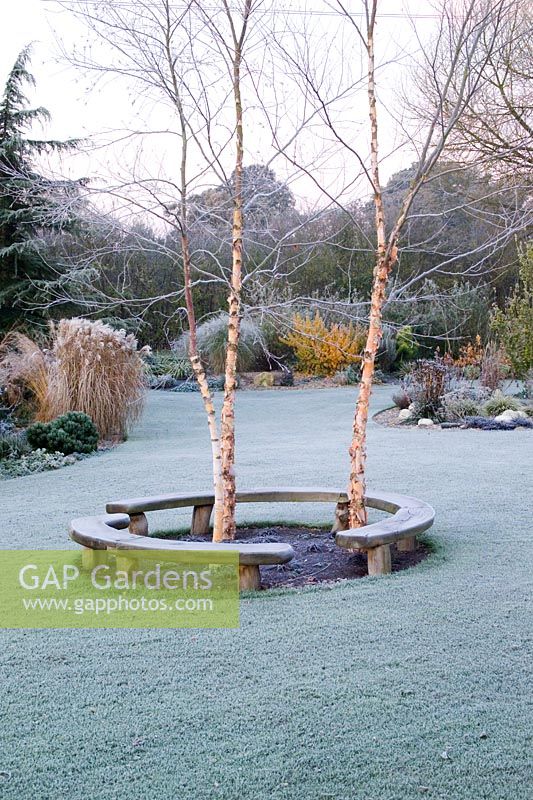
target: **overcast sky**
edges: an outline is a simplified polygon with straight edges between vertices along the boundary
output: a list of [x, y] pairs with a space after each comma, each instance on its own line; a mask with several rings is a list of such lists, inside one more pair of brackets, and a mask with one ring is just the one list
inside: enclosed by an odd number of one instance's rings
[[[134, 105], [132, 91], [117, 81], [96, 89], [90, 88], [90, 82], [67, 63], [59, 59], [58, 39], [68, 51], [82, 41], [85, 31], [77, 20], [51, 0], [3, 0], [2, 15], [3, 24], [0, 30], [0, 75], [3, 82], [19, 51], [30, 42], [35, 42], [31, 68], [38, 84], [30, 96], [33, 104], [45, 106], [52, 115], [52, 121], [45, 131], [52, 138], [89, 137], [110, 129], [132, 127], [140, 112]], [[380, 61], [413, 55], [418, 48], [417, 37], [428, 38], [435, 23], [433, 8], [428, 0], [381, 0], [378, 29]], [[105, 178], [120, 168], [121, 174], [128, 170], [129, 151], [99, 150], [67, 161], [61, 167], [73, 177], [81, 174]], [[297, 27], [309, 21], [327, 37], [338, 23], [325, 0], [276, 0], [275, 6], [281, 14], [289, 9], [291, 24]], [[266, 161], [272, 155], [258, 119], [248, 119], [247, 163]], [[349, 184], [349, 175], [352, 165], [345, 155], [337, 154], [327, 163], [317, 164], [322, 179], [334, 186]], [[402, 80], [401, 66], [393, 65], [380, 72], [380, 96], [383, 103], [391, 105]], [[355, 108], [344, 109], [347, 130], [353, 129], [355, 138], [365, 136], [366, 107], [363, 96]], [[397, 127], [382, 109], [381, 134], [383, 155], [395, 150], [400, 140]], [[385, 159], [383, 169], [385, 178], [399, 169], [408, 166], [413, 159], [413, 153], [403, 150], [392, 154]], [[300, 177], [291, 186], [302, 204], [319, 202], [316, 190], [310, 180]], [[279, 161], [274, 163], [275, 170], [283, 177], [291, 179], [291, 170]], [[364, 186], [358, 185], [350, 189], [356, 196], [365, 194]], [[360, 0], [346, 0], [351, 9], [361, 9]], [[309, 141], [308, 150], [314, 146]]]

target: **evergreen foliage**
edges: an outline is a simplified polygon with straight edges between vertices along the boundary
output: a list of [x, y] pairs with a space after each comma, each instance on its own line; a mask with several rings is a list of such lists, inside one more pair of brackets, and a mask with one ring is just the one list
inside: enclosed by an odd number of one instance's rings
[[77, 140], [62, 141], [33, 139], [29, 134], [35, 123], [46, 123], [50, 118], [47, 110], [41, 107], [31, 108], [23, 89], [35, 86], [34, 78], [28, 70], [31, 49], [27, 46], [19, 55], [8, 77], [0, 104], [0, 334], [17, 327], [32, 327], [46, 320], [46, 311], [34, 310], [38, 303], [40, 293], [45, 291], [46, 281], [57, 278], [58, 265], [49, 262], [45, 248], [46, 236], [72, 224], [74, 201], [78, 195], [81, 182], [55, 180], [41, 175], [35, 163], [40, 155], [74, 149], [79, 144]]
[[98, 442], [98, 432], [92, 420], [86, 413], [72, 411], [60, 416], [51, 422], [47, 423], [38, 422], [30, 426], [27, 431], [27, 439], [30, 445], [36, 449], [43, 449], [52, 453], [60, 452], [66, 455], [77, 453], [87, 454], [96, 450]]

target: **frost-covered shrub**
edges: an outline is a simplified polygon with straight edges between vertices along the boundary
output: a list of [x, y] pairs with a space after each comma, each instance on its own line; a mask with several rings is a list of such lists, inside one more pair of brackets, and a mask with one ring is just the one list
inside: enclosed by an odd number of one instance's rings
[[16, 459], [27, 453], [31, 452], [31, 447], [28, 442], [24, 433], [19, 433], [12, 430], [0, 431], [0, 460], [12, 459]]
[[98, 442], [98, 431], [89, 416], [80, 412], [69, 412], [48, 423], [42, 423], [38, 422], [30, 426], [27, 431], [27, 439], [29, 444], [36, 449], [42, 449], [52, 453], [59, 452], [65, 455], [76, 453], [90, 453], [96, 450]]
[[501, 391], [495, 391], [491, 398], [487, 400], [483, 407], [483, 412], [486, 416], [493, 417], [497, 416], [507, 410], [521, 410], [521, 403], [514, 397], [504, 395]]
[[440, 408], [442, 399], [448, 390], [451, 382], [451, 370], [442, 357], [436, 357], [432, 360], [426, 359], [418, 360], [402, 380], [402, 388], [414, 404], [416, 415], [420, 417], [428, 417], [432, 418], [437, 416]]
[[510, 421], [497, 421], [493, 418], [484, 416], [474, 416], [465, 418], [464, 423], [466, 428], [476, 428], [484, 430], [513, 430], [517, 427], [533, 428], [533, 420], [526, 418], [522, 418]]
[[461, 384], [444, 395], [443, 394], [439, 416], [445, 421], [451, 422], [463, 419], [466, 417], [479, 415], [483, 404], [490, 396], [490, 390], [485, 387], [480, 387], [469, 384]]
[[165, 377], [169, 376], [177, 380], [184, 380], [188, 378], [192, 375], [192, 367], [188, 358], [179, 356], [176, 352], [169, 350], [167, 351], [154, 351], [148, 354], [145, 358], [145, 362], [150, 375], [156, 377]]
[[398, 407], [400, 410], [407, 409], [411, 403], [411, 399], [410, 398], [405, 391], [401, 389], [392, 395], [392, 399], [396, 407]]
[[77, 454], [66, 455], [60, 452], [50, 453], [42, 449], [37, 449], [19, 458], [7, 459], [0, 462], [0, 479], [4, 479], [24, 476], [45, 471], [58, 469], [64, 466], [71, 465], [85, 456]]
[[465, 417], [478, 415], [481, 407], [473, 400], [469, 398], [450, 396], [449, 392], [442, 398], [442, 411], [441, 415], [444, 420], [451, 422], [466, 418]]
[[[193, 379], [187, 381], [181, 382], [169, 391], [178, 392], [199, 392], [199, 387], [197, 381]], [[225, 381], [223, 375], [218, 377], [208, 378], [208, 387], [213, 391], [219, 391], [223, 390]]]

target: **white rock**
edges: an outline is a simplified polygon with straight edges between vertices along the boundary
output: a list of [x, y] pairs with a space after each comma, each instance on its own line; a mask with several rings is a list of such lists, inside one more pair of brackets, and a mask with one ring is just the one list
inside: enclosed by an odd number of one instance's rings
[[419, 427], [428, 428], [433, 426], [434, 424], [433, 420], [429, 418], [422, 418], [418, 420], [418, 425]]
[[527, 417], [527, 414], [523, 410], [519, 410], [507, 409], [499, 415], [495, 417], [495, 421], [500, 422], [512, 422], [518, 419]]
[[413, 414], [411, 410], [408, 407], [407, 409], [403, 409], [399, 412], [398, 419], [403, 422], [413, 418]]
[[413, 401], [408, 407], [409, 410], [414, 413], [416, 409], [416, 405]]

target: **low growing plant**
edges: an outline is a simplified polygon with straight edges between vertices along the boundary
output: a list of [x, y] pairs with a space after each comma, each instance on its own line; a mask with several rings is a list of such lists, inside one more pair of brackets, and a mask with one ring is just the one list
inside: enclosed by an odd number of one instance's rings
[[89, 416], [80, 412], [69, 412], [48, 423], [37, 422], [29, 427], [27, 431], [27, 441], [34, 449], [42, 449], [52, 453], [57, 452], [67, 455], [75, 453], [88, 454], [96, 450], [98, 442], [98, 431]]
[[521, 409], [521, 403], [514, 397], [504, 395], [501, 391], [495, 391], [491, 398], [487, 400], [483, 407], [483, 411], [486, 416], [493, 417], [497, 416], [507, 410], [512, 410], [516, 411]]
[[513, 430], [517, 427], [533, 428], [533, 420], [527, 418], [523, 418], [511, 421], [498, 421], [493, 418], [485, 416], [474, 416], [465, 418], [464, 422], [466, 428], [477, 428], [483, 430]]
[[451, 422], [457, 421], [465, 418], [469, 416], [477, 416], [480, 412], [480, 404], [473, 399], [453, 391], [445, 394], [442, 399], [441, 410], [439, 415], [444, 421]]
[[58, 469], [64, 466], [71, 465], [85, 456], [78, 454], [65, 455], [59, 452], [50, 453], [43, 449], [38, 449], [32, 451], [17, 458], [12, 458], [0, 461], [0, 479], [5, 479], [19, 477], [45, 471]]
[[[192, 379], [189, 380], [180, 384], [169, 390], [175, 392], [182, 392], [186, 393], [191, 392], [199, 392], [199, 387], [196, 381]], [[224, 388], [224, 376], [220, 376], [216, 377], [208, 378], [208, 387], [213, 391], [222, 391]]]

